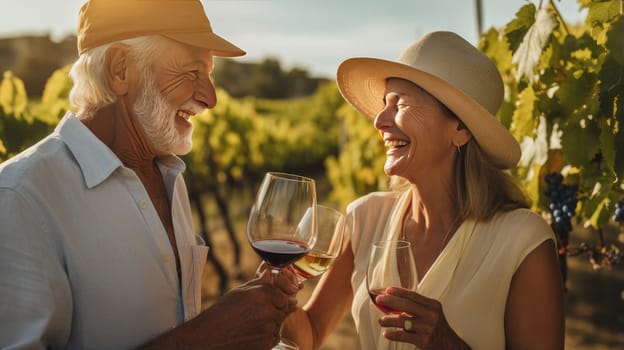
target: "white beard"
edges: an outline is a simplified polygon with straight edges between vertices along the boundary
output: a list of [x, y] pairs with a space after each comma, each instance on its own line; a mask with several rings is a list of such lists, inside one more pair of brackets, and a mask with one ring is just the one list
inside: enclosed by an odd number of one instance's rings
[[178, 131], [175, 125], [176, 114], [178, 109], [167, 102], [159, 91], [152, 72], [144, 72], [144, 83], [143, 88], [133, 106], [133, 110], [147, 137], [155, 149], [158, 155], [165, 155], [169, 154], [182, 155], [189, 153], [192, 148], [192, 130], [182, 133]]

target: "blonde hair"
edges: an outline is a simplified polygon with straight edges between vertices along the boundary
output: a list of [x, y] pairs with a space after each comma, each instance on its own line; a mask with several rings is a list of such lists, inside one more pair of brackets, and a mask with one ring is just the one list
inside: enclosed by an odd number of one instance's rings
[[479, 221], [485, 221], [491, 218], [498, 212], [530, 207], [527, 196], [509, 172], [498, 168], [491, 163], [475, 141], [471, 139], [462, 149], [456, 159], [455, 171], [456, 175], [456, 191], [459, 211], [464, 219], [470, 218]]
[[137, 66], [145, 71], [153, 61], [155, 57], [158, 57], [157, 52], [168, 39], [161, 36], [152, 35], [128, 39], [103, 45], [89, 50], [81, 55], [72, 66], [69, 75], [73, 82], [73, 86], [69, 94], [69, 101], [71, 105], [76, 111], [80, 118], [87, 118], [93, 114], [99, 109], [116, 101], [117, 97], [108, 85], [104, 68], [106, 50], [112, 45], [117, 44], [127, 45], [130, 50], [130, 56], [137, 64]]

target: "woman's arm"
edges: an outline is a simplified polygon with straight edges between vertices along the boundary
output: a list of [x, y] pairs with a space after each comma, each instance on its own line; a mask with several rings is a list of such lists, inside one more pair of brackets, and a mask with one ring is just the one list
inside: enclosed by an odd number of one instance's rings
[[318, 349], [322, 343], [342, 319], [352, 303], [353, 294], [350, 282], [354, 266], [353, 262], [354, 258], [348, 231], [347, 232], [341, 253], [331, 268], [321, 277], [310, 298], [305, 305], [289, 315], [284, 324], [282, 331], [282, 337], [295, 341], [299, 346], [301, 350]]
[[563, 349], [565, 333], [564, 298], [563, 281], [553, 241], [547, 240], [527, 255], [515, 273], [512, 279], [506, 306], [505, 319], [506, 347], [510, 349]]

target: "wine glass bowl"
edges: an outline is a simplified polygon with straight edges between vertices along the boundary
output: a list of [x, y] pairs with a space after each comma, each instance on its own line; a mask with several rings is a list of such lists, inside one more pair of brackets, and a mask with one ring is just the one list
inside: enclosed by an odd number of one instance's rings
[[386, 288], [393, 286], [414, 290], [417, 284], [417, 277], [415, 264], [411, 249], [411, 245], [408, 241], [396, 240], [374, 242], [367, 270], [366, 280], [368, 292], [372, 301], [379, 310], [386, 314], [392, 313], [399, 314], [403, 312], [402, 310], [396, 310], [377, 304], [376, 297], [385, 293]]
[[275, 278], [281, 269], [303, 256], [310, 250], [316, 238], [316, 191], [314, 179], [292, 174], [268, 172], [263, 179], [258, 191], [250, 212], [247, 228], [247, 237], [255, 252], [266, 262]]
[[[321, 205], [317, 205], [317, 234], [314, 246], [307, 254], [293, 263], [294, 271], [298, 276], [301, 281], [317, 277], [327, 271], [331, 266], [340, 253], [344, 236], [345, 226], [345, 216], [339, 211], [333, 208]], [[312, 223], [306, 222], [307, 226]]]

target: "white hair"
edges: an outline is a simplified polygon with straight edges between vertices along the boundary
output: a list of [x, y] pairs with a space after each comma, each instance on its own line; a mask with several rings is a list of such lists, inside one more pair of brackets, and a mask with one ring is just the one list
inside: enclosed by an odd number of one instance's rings
[[169, 40], [161, 36], [154, 35], [134, 38], [105, 44], [89, 50], [81, 55], [72, 67], [69, 74], [73, 82], [73, 86], [69, 94], [69, 101], [72, 107], [77, 111], [77, 115], [82, 119], [86, 119], [90, 117], [98, 110], [116, 101], [117, 97], [108, 84], [105, 71], [105, 55], [107, 50], [111, 45], [118, 44], [122, 44], [128, 46], [130, 50], [130, 57], [143, 72], [148, 71], [151, 64], [164, 43]]

